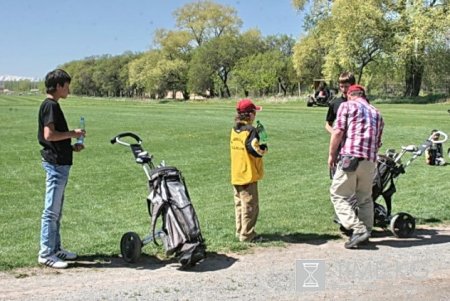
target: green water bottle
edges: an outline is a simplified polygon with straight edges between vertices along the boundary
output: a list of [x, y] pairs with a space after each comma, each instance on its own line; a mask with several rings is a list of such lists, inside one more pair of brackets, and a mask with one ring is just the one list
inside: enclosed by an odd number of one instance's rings
[[[85, 130], [85, 119], [82, 115], [80, 118], [80, 123], [79, 128], [83, 130]], [[82, 135], [77, 139], [76, 144], [84, 144], [84, 135]]]
[[258, 120], [257, 119], [257, 124], [256, 128], [259, 135], [260, 140], [260, 144], [264, 145], [267, 144], [268, 140], [268, 136], [266, 131], [262, 123]]

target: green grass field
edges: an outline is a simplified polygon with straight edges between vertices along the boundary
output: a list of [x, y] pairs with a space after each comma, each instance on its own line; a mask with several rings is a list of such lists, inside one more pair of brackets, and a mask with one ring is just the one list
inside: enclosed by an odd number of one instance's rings
[[[229, 133], [233, 123], [235, 101], [185, 102], [144, 102], [70, 97], [61, 103], [70, 127], [75, 128], [81, 115], [85, 116], [87, 127], [86, 150], [76, 154], [66, 194], [62, 232], [64, 246], [84, 256], [116, 256], [120, 253], [119, 242], [123, 232], [134, 231], [143, 236], [148, 234], [150, 223], [145, 199], [147, 195], [146, 178], [141, 166], [135, 163], [130, 150], [120, 145], [110, 145], [110, 139], [122, 131], [132, 131], [142, 137], [144, 149], [153, 154], [157, 164], [160, 160], [182, 169], [210, 252], [244, 251], [247, 247], [234, 239], [234, 210], [231, 186], [229, 180]], [[265, 158], [266, 176], [260, 183], [260, 215], [257, 226], [257, 232], [273, 239], [268, 245], [282, 245], [283, 241], [306, 242], [312, 239], [332, 239], [338, 237], [337, 227], [332, 222], [333, 212], [328, 193], [330, 182], [326, 163], [329, 137], [324, 128], [325, 108], [307, 108], [303, 100], [278, 103], [256, 99], [265, 109], [256, 116], [266, 126], [269, 136], [269, 152]], [[37, 137], [37, 111], [43, 97], [0, 96], [0, 146], [0, 206], [0, 270], [36, 265], [39, 246], [40, 218], [43, 207], [45, 174], [41, 166]], [[394, 212], [405, 211], [416, 217], [419, 224], [450, 221], [450, 165], [443, 167], [426, 166], [423, 158], [418, 158], [399, 179], [393, 205]], [[408, 104], [379, 104], [379, 108], [385, 119], [384, 145], [381, 152], [404, 145], [421, 143], [435, 127], [450, 134], [450, 117], [447, 111], [449, 104], [414, 105]], [[142, 250], [149, 255], [161, 255], [163, 250], [150, 244]]]

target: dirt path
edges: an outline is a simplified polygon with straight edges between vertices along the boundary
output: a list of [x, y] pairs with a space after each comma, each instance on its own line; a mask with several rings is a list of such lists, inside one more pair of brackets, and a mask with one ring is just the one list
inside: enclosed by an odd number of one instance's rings
[[[344, 240], [318, 241], [310, 241], [286, 244], [286, 247], [254, 248], [250, 254], [209, 254], [208, 258], [190, 271], [179, 271], [177, 263], [157, 260], [151, 257], [144, 256], [137, 265], [127, 265], [118, 257], [104, 262], [97, 258], [83, 258], [72, 265], [72, 268], [59, 271], [47, 268], [21, 269], [6, 273], [0, 273], [0, 300], [189, 300], [363, 300], [450, 300], [450, 226], [435, 226], [431, 228], [417, 230], [415, 238], [397, 239], [379, 232], [368, 246], [357, 250], [346, 250], [343, 246]], [[325, 277], [324, 288], [320, 275], [315, 275], [322, 286], [316, 291], [304, 291], [312, 288], [303, 288], [303, 281], [299, 277], [296, 281], [296, 274], [303, 275], [305, 271], [300, 269], [297, 260], [321, 260], [325, 267]]]

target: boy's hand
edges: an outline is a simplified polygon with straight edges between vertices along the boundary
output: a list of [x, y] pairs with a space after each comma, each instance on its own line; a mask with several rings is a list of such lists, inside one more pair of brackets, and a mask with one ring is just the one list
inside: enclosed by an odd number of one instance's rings
[[261, 143], [260, 148], [263, 154], [266, 154], [268, 151], [268, 146], [266, 144], [262, 144]]
[[72, 138], [78, 138], [82, 136], [86, 136], [86, 131], [82, 129], [74, 129], [73, 132], [74, 133], [74, 137]]
[[84, 144], [80, 144], [79, 143], [72, 145], [73, 151], [78, 152], [79, 152], [85, 148]]

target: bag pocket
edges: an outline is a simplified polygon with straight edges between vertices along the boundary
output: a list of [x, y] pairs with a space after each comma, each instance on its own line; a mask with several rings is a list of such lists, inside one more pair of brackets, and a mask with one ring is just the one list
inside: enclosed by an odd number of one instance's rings
[[352, 156], [342, 156], [341, 161], [340, 160], [342, 170], [346, 172], [355, 172], [359, 164], [360, 159], [356, 157]]

